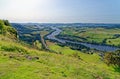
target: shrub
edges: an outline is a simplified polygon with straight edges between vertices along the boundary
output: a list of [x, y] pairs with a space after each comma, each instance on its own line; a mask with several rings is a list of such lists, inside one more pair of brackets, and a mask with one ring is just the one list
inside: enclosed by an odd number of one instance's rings
[[104, 57], [105, 63], [109, 64], [107, 65], [113, 64], [115, 66], [119, 66], [120, 68], [120, 50], [117, 51], [112, 53], [106, 53]]
[[17, 38], [17, 32], [15, 28], [11, 27], [10, 22], [9, 24], [8, 20], [0, 20], [0, 33], [4, 35], [6, 35], [10, 37], [14, 37]]
[[8, 26], [12, 26], [11, 25], [8, 20], [3, 20], [4, 24], [4, 25]]
[[9, 52], [13, 52], [14, 51], [22, 53], [23, 51], [23, 53], [27, 53], [27, 50], [21, 47], [15, 46], [1, 46], [1, 50], [8, 51]]

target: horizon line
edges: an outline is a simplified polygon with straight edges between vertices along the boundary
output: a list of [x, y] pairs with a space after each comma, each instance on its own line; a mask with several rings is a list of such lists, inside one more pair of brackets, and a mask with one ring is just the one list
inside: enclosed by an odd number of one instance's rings
[[120, 23], [111, 23], [107, 22], [109, 23], [105, 22], [106, 23], [100, 22], [9, 22], [12, 23], [17, 23], [26, 24], [31, 23], [32, 24], [36, 23], [41, 24], [120, 24]]

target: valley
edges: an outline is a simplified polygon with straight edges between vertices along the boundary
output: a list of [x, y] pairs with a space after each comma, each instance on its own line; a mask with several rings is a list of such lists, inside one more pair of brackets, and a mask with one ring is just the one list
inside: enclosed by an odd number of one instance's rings
[[[11, 31], [7, 30], [9, 29], [4, 29], [5, 32], [1, 32], [3, 30], [0, 30], [0, 77], [2, 79], [19, 79], [17, 78], [24, 79], [74, 79], [119, 79], [120, 77], [119, 60], [114, 64], [109, 62], [107, 59], [109, 55], [109, 51], [117, 57], [119, 56], [119, 46], [114, 46], [105, 44], [105, 45], [96, 43], [98, 44], [84, 41], [78, 41], [76, 38], [75, 40], [70, 40], [67, 36], [66, 40], [62, 35], [60, 39], [60, 35], [64, 32], [63, 28], [69, 28], [69, 26], [73, 26], [75, 24], [35, 24], [37, 23], [31, 24], [26, 24], [14, 23], [10, 26], [4, 24], [4, 21], [1, 21], [4, 26], [4, 27], [1, 28], [7, 28], [7, 27], [11, 28]], [[99, 50], [100, 45], [101, 46], [102, 46], [101, 50]], [[75, 37], [68, 36], [72, 39]], [[115, 41], [119, 44], [119, 41]], [[47, 50], [45, 47], [43, 46], [47, 46]], [[72, 32], [75, 30], [73, 29], [74, 30], [70, 32]], [[119, 29], [118, 26], [117, 29]], [[120, 32], [115, 32], [118, 33]]]
[[0, 0], [0, 79], [120, 79], [120, 0]]
[[[71, 41], [68, 39], [69, 40], [65, 39], [62, 39], [60, 36], [61, 39], [56, 38], [56, 36], [60, 34], [60, 33], [63, 31], [57, 28], [53, 28], [52, 26], [53, 31], [54, 29], [55, 31], [51, 33], [51, 34], [46, 37], [51, 40], [55, 40], [61, 43], [66, 44], [64, 43], [68, 42], [76, 44], [83, 45], [90, 48], [91, 49], [96, 49], [100, 51], [114, 51], [119, 49], [119, 48], [111, 46], [106, 46], [108, 45], [104, 46], [106, 45], [101, 45], [91, 44], [93, 43], [89, 44], [91, 43], [79, 42]], [[71, 38], [72, 38], [72, 37], [71, 36]]]

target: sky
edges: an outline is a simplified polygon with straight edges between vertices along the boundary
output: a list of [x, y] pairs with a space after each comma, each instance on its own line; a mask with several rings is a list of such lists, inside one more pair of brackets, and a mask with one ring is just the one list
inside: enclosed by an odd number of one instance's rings
[[0, 0], [0, 19], [6, 19], [10, 21], [11, 22], [28, 22], [51, 23], [120, 23], [120, 0]]

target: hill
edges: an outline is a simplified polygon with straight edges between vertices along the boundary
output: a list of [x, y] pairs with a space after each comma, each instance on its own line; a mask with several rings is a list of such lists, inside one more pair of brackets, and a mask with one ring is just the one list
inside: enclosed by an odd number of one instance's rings
[[[49, 41], [47, 41], [47, 43], [51, 49], [57, 52], [62, 52], [57, 54], [52, 52], [42, 50], [38, 50], [32, 46], [25, 43], [19, 42], [17, 36], [17, 31], [10, 25], [6, 25], [4, 21], [0, 20], [0, 27], [3, 27], [1, 28], [0, 29], [0, 79], [120, 79], [120, 72], [112, 66], [107, 66], [102, 60], [100, 56], [96, 53], [92, 54], [93, 55], [83, 53], [79, 51], [73, 50], [68, 47], [62, 47], [56, 44]], [[9, 27], [12, 30], [8, 30]]]

